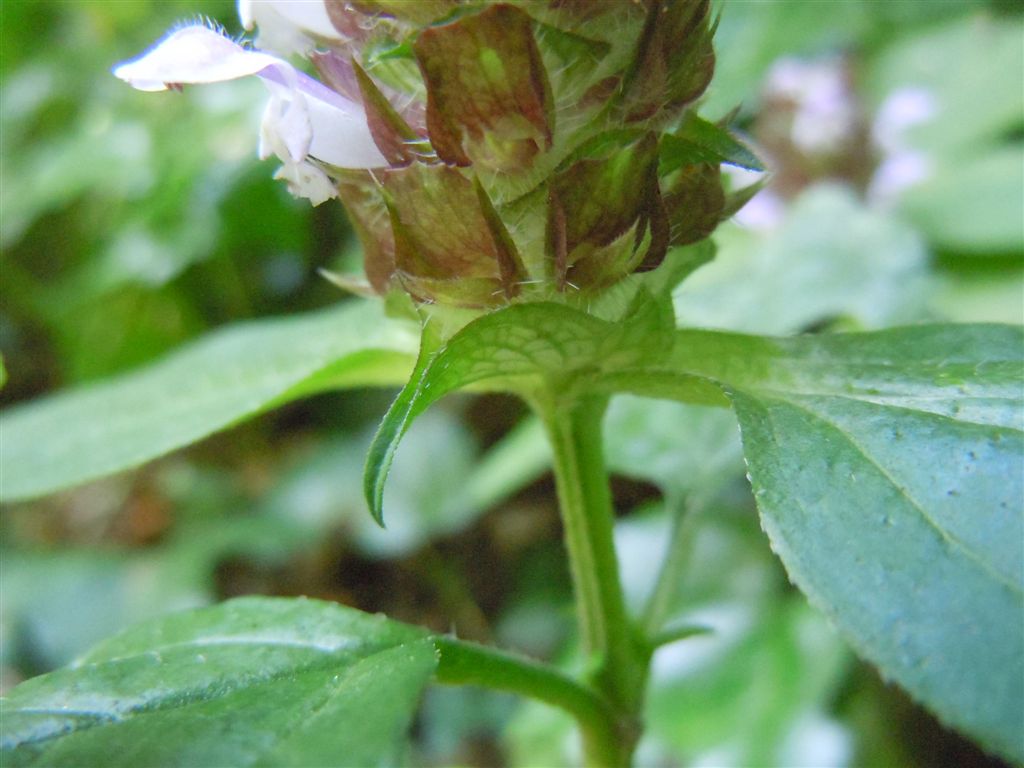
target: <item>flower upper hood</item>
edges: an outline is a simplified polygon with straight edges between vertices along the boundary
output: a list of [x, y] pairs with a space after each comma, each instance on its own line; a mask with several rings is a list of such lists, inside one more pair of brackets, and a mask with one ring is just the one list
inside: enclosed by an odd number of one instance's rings
[[288, 62], [270, 54], [245, 47], [203, 24], [194, 24], [176, 30], [139, 57], [115, 67], [114, 75], [143, 91], [159, 91], [187, 84], [203, 84], [233, 80], [256, 75], [270, 90], [271, 98], [264, 113], [261, 130], [260, 157], [275, 155], [285, 164], [278, 175], [288, 180], [293, 191], [318, 203], [336, 195], [336, 190], [322, 169], [313, 161], [341, 168], [363, 169], [386, 166], [387, 162], [372, 137], [362, 105], [341, 95], [301, 72]]

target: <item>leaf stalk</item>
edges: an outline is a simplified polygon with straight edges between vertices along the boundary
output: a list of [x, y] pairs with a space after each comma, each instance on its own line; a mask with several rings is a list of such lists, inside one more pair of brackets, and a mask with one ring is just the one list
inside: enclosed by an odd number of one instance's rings
[[530, 697], [562, 709], [574, 717], [580, 726], [585, 742], [596, 754], [613, 755], [619, 750], [618, 727], [615, 713], [609, 702], [597, 691], [548, 665], [508, 652], [447, 636], [440, 636], [433, 639], [439, 658], [436, 678], [440, 683], [450, 685], [477, 685]]

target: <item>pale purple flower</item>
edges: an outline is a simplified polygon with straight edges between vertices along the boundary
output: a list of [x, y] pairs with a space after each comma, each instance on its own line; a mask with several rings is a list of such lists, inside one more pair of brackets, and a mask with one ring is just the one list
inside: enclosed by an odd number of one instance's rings
[[260, 133], [260, 158], [277, 155], [284, 165], [278, 174], [296, 195], [307, 197], [316, 205], [337, 194], [325, 170], [330, 167], [367, 169], [386, 166], [387, 162], [373, 140], [362, 105], [344, 97], [298, 70], [286, 61], [268, 53], [244, 47], [219, 32], [199, 23], [175, 30], [144, 54], [115, 68], [114, 75], [143, 91], [159, 91], [184, 85], [220, 82], [256, 75], [268, 87], [271, 97], [264, 113]]
[[905, 87], [896, 90], [889, 94], [879, 108], [872, 127], [872, 139], [881, 150], [890, 153], [901, 151], [909, 148], [908, 133], [915, 127], [932, 121], [938, 113], [938, 107], [934, 95], [926, 89], [917, 87]]
[[930, 155], [912, 146], [909, 136], [915, 127], [932, 121], [939, 111], [934, 95], [928, 90], [915, 87], [906, 87], [892, 92], [881, 105], [872, 127], [872, 139], [882, 156], [881, 160], [869, 184], [868, 195], [872, 201], [882, 205], [891, 205], [908, 189], [921, 183], [933, 175], [933, 162]]
[[857, 127], [857, 108], [839, 62], [831, 59], [812, 62], [783, 57], [774, 64], [768, 76], [767, 90], [774, 96], [780, 96], [792, 102], [794, 109], [790, 138], [793, 144], [805, 153], [814, 154], [835, 152], [852, 139]]

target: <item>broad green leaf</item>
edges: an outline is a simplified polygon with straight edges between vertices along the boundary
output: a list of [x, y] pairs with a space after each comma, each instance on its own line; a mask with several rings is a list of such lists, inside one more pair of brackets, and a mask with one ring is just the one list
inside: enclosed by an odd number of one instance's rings
[[767, 533], [794, 581], [842, 629], [857, 650], [946, 721], [1014, 760], [1024, 759], [1019, 727], [1024, 717], [1024, 585], [1022, 498], [1024, 494], [1024, 412], [1022, 408], [1022, 330], [1008, 326], [942, 326], [774, 341], [722, 337], [714, 340], [680, 332], [679, 363], [689, 373], [698, 367], [726, 384], [739, 418], [750, 477]]
[[244, 598], [203, 610], [171, 616], [132, 629], [96, 648], [74, 667], [32, 679], [14, 689], [3, 703], [2, 754], [5, 766], [103, 766], [178, 765], [287, 766], [390, 765], [401, 762], [407, 730], [419, 699], [436, 666], [435, 648], [422, 630], [328, 603], [300, 599]]
[[930, 240], [943, 249], [976, 254], [1021, 254], [1024, 250], [1024, 224], [1021, 213], [1024, 209], [1024, 143], [993, 148], [973, 156], [947, 160], [936, 164], [933, 174], [927, 181], [907, 191], [902, 203], [902, 209]]
[[4, 444], [0, 495], [6, 501], [35, 497], [138, 465], [298, 397], [330, 388], [403, 382], [413, 342], [404, 326], [388, 320], [377, 302], [353, 302], [337, 308], [293, 318], [258, 321], [220, 331], [151, 366], [82, 390], [60, 394], [8, 410], [0, 421]]

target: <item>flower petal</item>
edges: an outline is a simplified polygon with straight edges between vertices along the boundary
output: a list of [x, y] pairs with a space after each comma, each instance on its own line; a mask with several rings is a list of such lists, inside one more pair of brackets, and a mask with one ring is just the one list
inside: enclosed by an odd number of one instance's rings
[[347, 168], [370, 168], [387, 166], [387, 162], [372, 138], [363, 106], [333, 91], [275, 56], [246, 48], [205, 26], [193, 25], [175, 31], [143, 55], [114, 69], [114, 74], [140, 90], [153, 91], [164, 90], [173, 85], [221, 82], [251, 75], [259, 76], [271, 91], [271, 101], [265, 113], [261, 134], [261, 157], [275, 153], [285, 162], [300, 162], [309, 156], [331, 165]]
[[274, 178], [286, 181], [289, 191], [297, 197], [309, 199], [313, 206], [319, 205], [327, 200], [338, 196], [338, 192], [334, 184], [326, 174], [316, 166], [308, 162], [292, 163], [286, 162], [275, 174]]
[[252, 29], [253, 25], [261, 23], [261, 18], [266, 10], [272, 10], [281, 17], [303, 30], [321, 37], [331, 39], [341, 39], [340, 35], [332, 23], [323, 0], [239, 0], [239, 15], [247, 29]]
[[155, 46], [137, 58], [121, 64], [114, 69], [114, 74], [137, 89], [145, 91], [160, 91], [177, 84], [201, 84], [226, 81], [257, 74], [269, 67], [290, 65], [271, 55], [247, 49], [206, 26], [195, 24], [174, 31]]
[[260, 47], [286, 55], [295, 53], [304, 54], [315, 48], [317, 40], [337, 41], [343, 39], [329, 18], [324, 0], [238, 0], [238, 14], [243, 26], [247, 31], [259, 27], [258, 43]]

